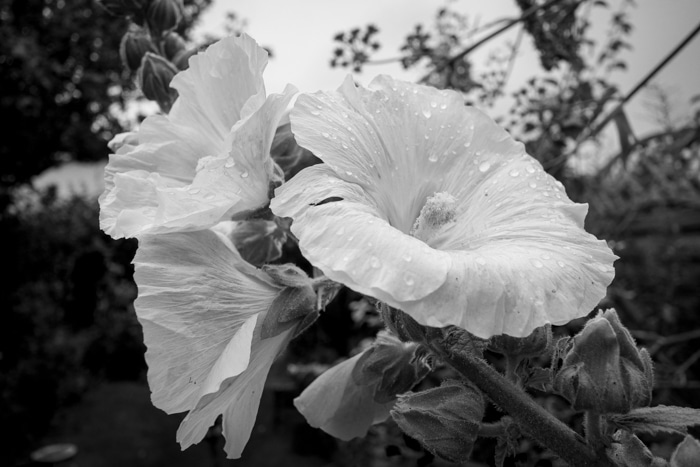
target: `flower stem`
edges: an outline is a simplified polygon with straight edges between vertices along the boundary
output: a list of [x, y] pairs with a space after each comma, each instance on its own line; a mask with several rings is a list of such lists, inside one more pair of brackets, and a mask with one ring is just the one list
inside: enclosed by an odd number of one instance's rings
[[600, 452], [604, 450], [603, 436], [601, 430], [601, 423], [602, 421], [601, 416], [598, 412], [587, 411], [584, 416], [584, 422], [586, 439], [588, 443], [596, 452]]
[[466, 352], [452, 353], [443, 348], [437, 340], [426, 343], [439, 357], [481, 390], [498, 406], [509, 414], [520, 427], [523, 432], [544, 446], [550, 449], [572, 466], [578, 467], [599, 466], [609, 467], [612, 465], [605, 456], [598, 456], [577, 433], [544, 409], [524, 392], [511, 383], [482, 359]]

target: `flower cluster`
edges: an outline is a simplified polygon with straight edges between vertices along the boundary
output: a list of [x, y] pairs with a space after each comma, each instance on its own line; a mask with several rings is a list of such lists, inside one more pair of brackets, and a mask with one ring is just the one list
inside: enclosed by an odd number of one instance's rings
[[[562, 188], [524, 148], [482, 112], [464, 105], [461, 95], [379, 76], [365, 89], [348, 78], [337, 91], [298, 95], [290, 114], [291, 130], [297, 143], [323, 162], [300, 170], [282, 170], [270, 155], [273, 137], [297, 91], [289, 85], [282, 94], [266, 95], [262, 75], [268, 56], [248, 35], [223, 39], [189, 60], [189, 67], [171, 81], [179, 96], [168, 115], [149, 116], [137, 131], [115, 138], [106, 172], [106, 190], [100, 199], [102, 228], [113, 237], [138, 237], [139, 247], [134, 261], [139, 292], [135, 305], [147, 346], [148, 375], [155, 405], [169, 413], [188, 411], [177, 436], [184, 448], [201, 440], [220, 414], [229, 457], [239, 457], [250, 435], [268, 369], [287, 343], [316, 317], [315, 282], [295, 267], [261, 267], [266, 256], [243, 254], [236, 247], [247, 242], [245, 222], [261, 222], [272, 229], [291, 227], [303, 256], [327, 278], [406, 313], [420, 324], [434, 327], [457, 326], [481, 338], [504, 334], [522, 338], [544, 324], [563, 324], [588, 313], [601, 299], [614, 274], [611, 249], [582, 228], [587, 207], [570, 201]], [[344, 439], [363, 435], [371, 424], [386, 419], [398, 393], [406, 393], [428, 370], [415, 356], [416, 345], [383, 335], [373, 347], [330, 370], [307, 389], [295, 404], [312, 423]]]

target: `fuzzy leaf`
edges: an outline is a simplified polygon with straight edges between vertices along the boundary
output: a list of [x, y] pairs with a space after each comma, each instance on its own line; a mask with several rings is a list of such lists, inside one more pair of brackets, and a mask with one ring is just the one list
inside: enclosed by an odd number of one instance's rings
[[700, 442], [696, 439], [689, 435], [677, 446], [677, 447], [670, 459], [670, 467], [692, 467], [697, 465], [698, 459], [700, 459]]
[[687, 427], [691, 426], [700, 425], [700, 409], [681, 407], [660, 405], [655, 407], [646, 407], [635, 409], [626, 414], [609, 416], [608, 421], [618, 427], [636, 433], [645, 433], [654, 434], [663, 432], [687, 434]]

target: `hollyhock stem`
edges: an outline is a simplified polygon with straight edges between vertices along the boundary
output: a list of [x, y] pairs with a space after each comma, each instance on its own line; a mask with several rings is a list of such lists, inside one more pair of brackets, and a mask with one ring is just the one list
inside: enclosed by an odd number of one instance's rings
[[595, 451], [589, 447], [579, 435], [539, 405], [524, 392], [511, 383], [482, 359], [466, 352], [452, 353], [443, 348], [437, 341], [426, 343], [439, 357], [482, 391], [499, 407], [508, 413], [520, 427], [522, 431], [544, 446], [550, 449], [571, 465], [576, 467], [601, 466], [608, 467], [612, 465], [607, 458], [597, 456]]

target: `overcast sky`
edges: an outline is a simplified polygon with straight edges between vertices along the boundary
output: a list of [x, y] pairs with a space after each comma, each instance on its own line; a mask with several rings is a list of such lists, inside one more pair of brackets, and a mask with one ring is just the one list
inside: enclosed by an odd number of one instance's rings
[[[399, 45], [417, 23], [432, 24], [437, 8], [448, 4], [443, 1], [421, 0], [216, 0], [204, 15], [196, 33], [210, 32], [220, 33], [225, 12], [232, 11], [248, 22], [245, 30], [262, 45], [271, 47], [275, 55], [264, 74], [269, 92], [280, 92], [286, 83], [292, 83], [303, 91], [336, 88], [349, 71], [330, 68], [328, 64], [334, 46], [332, 38], [337, 32], [374, 22], [380, 29], [379, 38], [383, 46], [376, 58], [396, 57]], [[700, 0], [637, 0], [637, 6], [629, 9], [635, 29], [630, 39], [635, 49], [625, 54], [629, 69], [613, 76], [623, 92], [629, 90], [671, 50], [700, 20]], [[700, 93], [700, 37], [696, 37], [662, 72], [655, 81], [668, 89], [679, 110], [687, 112], [689, 96]], [[454, 10], [467, 13], [470, 20], [484, 24], [495, 19], [517, 16], [519, 11], [512, 0], [456, 0], [449, 3]], [[528, 39], [522, 48], [510, 80], [510, 88], [515, 89], [528, 78], [538, 73], [538, 58]], [[640, 134], [654, 127], [643, 104], [646, 98], [642, 92], [628, 108], [635, 130]], [[386, 73], [414, 81], [421, 73], [405, 73], [398, 65], [370, 66], [355, 79], [366, 84], [377, 74]], [[490, 50], [515, 38], [517, 27], [485, 47], [472, 57], [477, 69], [482, 68]], [[593, 17], [595, 30], [600, 36], [606, 32], [608, 15], [601, 9], [595, 9], [600, 13]], [[621, 0], [608, 0], [612, 7], [617, 8]]]

